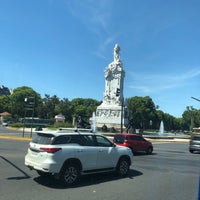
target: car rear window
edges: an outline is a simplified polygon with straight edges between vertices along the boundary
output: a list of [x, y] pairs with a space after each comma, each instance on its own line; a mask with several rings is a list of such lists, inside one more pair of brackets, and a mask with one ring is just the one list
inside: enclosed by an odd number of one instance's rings
[[52, 144], [53, 138], [54, 140], [54, 135], [50, 134], [37, 133], [33, 139], [32, 141], [33, 143], [42, 144]]
[[125, 139], [125, 136], [121, 135], [115, 135], [114, 138], [114, 142], [119, 144], [123, 144]]

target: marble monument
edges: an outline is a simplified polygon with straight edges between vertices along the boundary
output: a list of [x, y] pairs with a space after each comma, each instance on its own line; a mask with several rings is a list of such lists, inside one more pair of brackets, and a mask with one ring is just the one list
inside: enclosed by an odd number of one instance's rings
[[116, 44], [113, 51], [113, 62], [112, 62], [106, 67], [105, 72], [105, 90], [102, 104], [101, 105], [97, 107], [96, 114], [96, 123], [98, 128], [102, 128], [105, 124], [107, 128], [112, 128], [118, 129], [124, 127], [124, 125], [126, 125], [128, 121], [127, 116], [127, 107], [125, 106], [123, 94], [123, 88], [125, 73], [122, 62], [120, 59], [120, 45]]

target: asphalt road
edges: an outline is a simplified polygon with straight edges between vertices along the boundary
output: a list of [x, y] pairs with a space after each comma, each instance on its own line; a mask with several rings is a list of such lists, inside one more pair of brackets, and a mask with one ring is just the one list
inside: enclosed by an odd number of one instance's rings
[[[13, 130], [11, 130], [7, 128], [4, 126], [0, 125], [0, 132], [1, 136], [3, 134], [13, 134], [14, 133]], [[17, 133], [21, 133], [21, 131], [19, 132], [18, 130]]]
[[200, 154], [190, 154], [188, 151], [188, 144], [182, 143], [155, 143], [154, 148], [155, 150], [153, 155], [138, 154], [135, 156], [134, 163], [131, 169], [129, 176], [125, 178], [121, 178], [117, 177], [112, 173], [101, 174], [82, 177], [81, 181], [77, 186], [70, 188], [64, 187], [62, 186], [52, 178], [45, 178], [39, 177], [35, 171], [31, 171], [24, 166], [24, 159], [28, 146], [28, 141], [19, 141], [3, 139], [0, 139], [0, 199], [7, 200], [14, 200], [18, 199], [23, 200], [42, 200], [44, 199], [53, 200], [57, 199], [62, 200], [66, 199], [71, 200], [85, 199], [90, 200], [111, 200], [120, 199], [127, 200], [131, 199], [138, 200], [161, 200], [189, 200], [187, 199], [198, 200], [199, 190], [200, 159]]
[[[21, 137], [23, 133], [22, 131], [17, 130], [13, 130], [9, 128], [3, 127], [5, 126], [0, 126], [0, 135], [16, 136], [20, 137], [19, 136]], [[29, 135], [30, 137], [30, 133], [25, 133], [27, 137]]]

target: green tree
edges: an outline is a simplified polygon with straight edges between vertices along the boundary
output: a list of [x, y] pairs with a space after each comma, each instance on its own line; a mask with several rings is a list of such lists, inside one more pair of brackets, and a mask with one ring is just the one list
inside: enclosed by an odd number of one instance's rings
[[6, 111], [12, 113], [11, 97], [11, 96], [12, 95], [4, 95], [0, 96], [0, 112], [5, 112]]
[[158, 129], [159, 129], [160, 123], [162, 120], [164, 124], [164, 129], [168, 131], [174, 130], [178, 130], [182, 129], [182, 124], [181, 126], [182, 120], [178, 118], [176, 118], [173, 116], [167, 113], [165, 113], [161, 110], [157, 110], [156, 112], [157, 116], [156, 123], [155, 121], [156, 125], [155, 128]]
[[[128, 97], [127, 101], [129, 113], [129, 121], [133, 121], [134, 125], [135, 123], [136, 128], [142, 127], [147, 128], [151, 128], [155, 126], [156, 114], [156, 108], [157, 108], [152, 100], [149, 96], [144, 97], [140, 97], [137, 96], [129, 98]], [[151, 121], [152, 123], [152, 124], [150, 123]]]
[[[81, 116], [83, 120], [88, 122], [88, 120], [96, 110], [97, 106], [102, 102], [89, 98], [84, 99], [82, 98], [76, 98], [70, 101], [66, 98], [60, 99], [55, 95], [51, 96], [46, 94], [43, 100], [40, 95], [35, 91], [32, 88], [24, 86], [14, 89], [12, 95], [4, 95], [0, 96], [0, 113], [5, 111], [10, 112], [15, 119], [22, 118], [25, 116], [25, 109], [27, 105], [24, 98], [35, 97], [35, 104], [34, 115], [41, 118], [50, 119], [54, 120], [55, 115], [59, 114], [63, 114], [65, 117], [67, 122], [72, 123], [73, 117]], [[176, 129], [192, 130], [193, 127], [200, 127], [200, 110], [194, 108], [190, 106], [186, 107], [186, 109], [183, 113], [181, 118], [176, 118], [168, 114], [163, 112], [162, 110], [158, 110], [158, 105], [157, 107], [149, 96], [141, 97], [136, 96], [127, 99], [126, 101], [129, 109], [129, 120], [133, 120], [134, 123], [137, 127], [142, 126], [146, 129], [159, 129], [160, 123], [162, 119], [166, 130], [178, 130]], [[32, 114], [27, 111], [26, 116], [30, 116]]]
[[55, 107], [55, 113], [64, 115], [65, 116], [65, 120], [70, 123], [72, 123], [72, 113], [70, 107], [70, 102], [67, 98], [63, 98], [65, 99], [60, 100], [59, 104]]
[[61, 110], [56, 110], [57, 106], [60, 104], [60, 100], [59, 99], [56, 95], [52, 96], [45, 94], [45, 98], [43, 98], [39, 106], [38, 111], [38, 115], [40, 118], [51, 119], [53, 120], [55, 116], [55, 115], [59, 114], [59, 111]]
[[71, 109], [72, 117], [75, 117], [80, 116], [84, 121], [88, 122], [88, 120], [92, 115], [92, 113], [96, 111], [97, 106], [100, 105], [100, 102], [96, 100], [89, 98], [84, 99], [82, 98], [76, 98], [72, 100], [70, 104]]
[[[32, 88], [24, 86], [20, 87], [19, 87], [13, 90], [13, 94], [11, 96], [10, 94], [10, 99], [12, 106], [12, 113], [15, 118], [17, 118], [24, 117], [25, 113], [25, 108], [27, 107], [27, 103], [25, 101], [26, 98], [34, 98], [35, 105], [35, 109], [34, 116], [37, 116], [38, 105], [40, 104], [41, 100], [41, 98], [39, 94], [35, 92]], [[28, 111], [27, 114], [27, 116], [29, 116], [31, 115]]]
[[174, 117], [174, 122], [172, 131], [173, 130], [183, 130], [182, 122], [182, 118], [178, 118]]
[[182, 116], [183, 120], [183, 127], [185, 130], [189, 130], [192, 131], [194, 127], [199, 127], [200, 125], [200, 110], [196, 109], [191, 106], [187, 106], [185, 111], [184, 112]]

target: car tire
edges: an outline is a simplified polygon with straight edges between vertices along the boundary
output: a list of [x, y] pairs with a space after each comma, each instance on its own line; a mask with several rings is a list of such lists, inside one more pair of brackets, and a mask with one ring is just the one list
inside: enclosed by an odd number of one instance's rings
[[189, 149], [190, 153], [194, 153], [194, 150], [190, 150]]
[[121, 177], [125, 177], [128, 173], [130, 168], [130, 166], [129, 162], [127, 158], [121, 158], [118, 163], [117, 166], [117, 172]]
[[66, 164], [63, 168], [61, 172], [61, 174], [60, 179], [63, 184], [68, 186], [73, 185], [76, 183], [77, 183], [77, 182], [80, 177], [80, 169], [78, 165], [77, 164], [69, 163], [70, 164]]
[[152, 154], [153, 150], [152, 146], [151, 148], [150, 146], [146, 151], [147, 156], [148, 155]]

